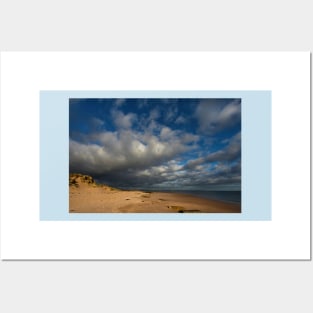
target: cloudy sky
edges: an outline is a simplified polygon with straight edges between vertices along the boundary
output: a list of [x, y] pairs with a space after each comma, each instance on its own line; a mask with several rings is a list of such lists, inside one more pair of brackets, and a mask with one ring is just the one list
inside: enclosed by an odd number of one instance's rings
[[122, 188], [202, 190], [241, 190], [241, 99], [70, 99], [69, 108], [69, 172], [82, 173], [91, 175], [99, 182]]

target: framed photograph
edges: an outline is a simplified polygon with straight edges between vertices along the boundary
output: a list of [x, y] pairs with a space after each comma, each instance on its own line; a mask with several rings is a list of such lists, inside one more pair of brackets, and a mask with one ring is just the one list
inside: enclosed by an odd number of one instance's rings
[[[185, 91], [40, 91], [40, 220], [271, 220], [271, 91]], [[58, 131], [51, 134], [56, 118], [58, 122]], [[263, 165], [261, 174], [258, 164], [260, 158]], [[51, 190], [55, 190], [59, 197], [55, 197]], [[249, 133], [241, 130], [249, 128]]]
[[229, 260], [310, 260], [310, 148], [309, 144], [310, 116], [310, 54], [305, 52], [218, 52], [3, 52], [1, 58], [1, 258], [6, 259], [126, 259]]

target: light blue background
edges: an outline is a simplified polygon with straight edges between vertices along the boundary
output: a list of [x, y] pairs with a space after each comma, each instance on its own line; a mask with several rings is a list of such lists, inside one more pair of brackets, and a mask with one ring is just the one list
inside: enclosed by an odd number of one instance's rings
[[[271, 220], [271, 91], [266, 91], [40, 91], [40, 220], [47, 220]], [[70, 213], [68, 208], [69, 196], [68, 176], [69, 170], [69, 98], [153, 98], [242, 98], [242, 213], [238, 214], [223, 213], [187, 214], [135, 213], [125, 214], [107, 213], [103, 214]]]

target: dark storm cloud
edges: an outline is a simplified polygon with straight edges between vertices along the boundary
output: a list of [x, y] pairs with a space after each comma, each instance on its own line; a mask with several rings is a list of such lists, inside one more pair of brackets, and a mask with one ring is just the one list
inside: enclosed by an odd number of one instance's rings
[[228, 184], [240, 184], [241, 178], [240, 159], [237, 162], [231, 165], [220, 163], [210, 169], [204, 167], [186, 171], [174, 161], [170, 161], [166, 162], [161, 165], [154, 166], [144, 169], [129, 169], [109, 171], [104, 175], [94, 175], [100, 181], [122, 187], [126, 187], [130, 186], [135, 187], [148, 188], [152, 186], [162, 188], [185, 188], [196, 187], [201, 188], [204, 186]]

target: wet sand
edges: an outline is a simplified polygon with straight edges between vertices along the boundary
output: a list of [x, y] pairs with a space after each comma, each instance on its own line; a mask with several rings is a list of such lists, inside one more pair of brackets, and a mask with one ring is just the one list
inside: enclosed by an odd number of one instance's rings
[[102, 186], [79, 184], [79, 186], [69, 186], [69, 212], [72, 213], [241, 213], [241, 204], [230, 203], [202, 198], [189, 195], [172, 193], [158, 192], [129, 191], [115, 190], [107, 186]]

